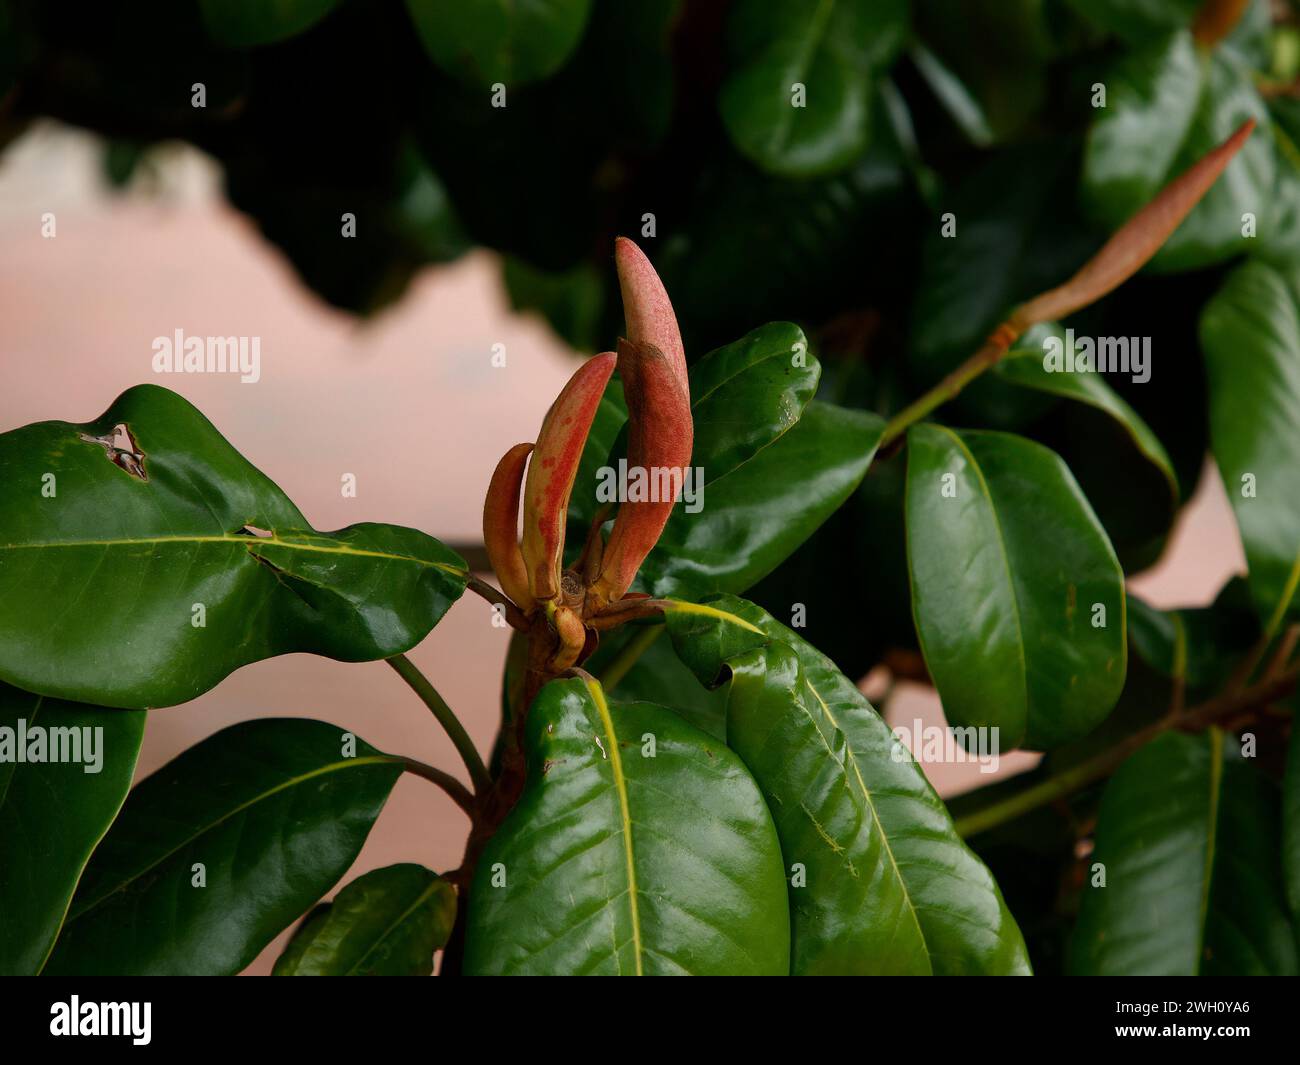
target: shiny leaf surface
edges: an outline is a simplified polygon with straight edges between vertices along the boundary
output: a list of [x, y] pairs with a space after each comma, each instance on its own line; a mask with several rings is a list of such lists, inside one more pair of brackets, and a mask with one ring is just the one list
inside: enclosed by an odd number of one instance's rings
[[477, 974], [784, 974], [789, 966], [789, 925], [779, 843], [761, 794], [740, 760], [720, 742], [691, 727], [666, 708], [645, 704], [608, 704], [598, 683], [581, 679], [551, 681], [531, 707], [528, 722], [528, 782], [522, 798], [487, 847], [479, 863], [469, 902], [465, 972]]
[[1106, 886], [1086, 885], [1074, 934], [1071, 965], [1077, 974], [1134, 975], [1297, 974], [1297, 951], [1294, 929], [1287, 913], [1277, 841], [1281, 823], [1277, 787], [1237, 754], [1235, 739], [1214, 730], [1200, 735], [1164, 733], [1129, 759], [1108, 784], [1099, 809], [1092, 869], [1104, 865]]
[[1300, 274], [1249, 261], [1232, 273], [1218, 294], [1207, 305], [1201, 318], [1201, 338], [1210, 384], [1210, 422], [1214, 453], [1240, 531], [1249, 569], [1250, 591], [1263, 618], [1295, 610], [1300, 577], [1300, 391]]
[[867, 471], [884, 427], [884, 420], [877, 415], [811, 401], [795, 425], [754, 456], [714, 482], [709, 481], [707, 457], [697, 455], [696, 462], [706, 467], [702, 509], [692, 514], [679, 502], [657, 545], [642, 567], [640, 581], [656, 594], [695, 598], [716, 592], [742, 592], [778, 566], [849, 497]]
[[765, 0], [741, 0], [732, 10], [727, 33], [732, 65], [720, 91], [719, 107], [730, 138], [742, 152], [768, 171], [793, 176], [810, 176], [835, 170], [849, 163], [867, 143], [870, 99], [874, 74], [889, 61], [900, 46], [907, 27], [906, 0], [823, 0], [815, 4], [770, 3]]
[[307, 651], [347, 661], [378, 659], [407, 650], [425, 636], [465, 588], [464, 561], [436, 540], [413, 529], [367, 522], [329, 533], [317, 532], [281, 491], [237, 452], [192, 405], [167, 389], [142, 384], [123, 393], [100, 419], [81, 425], [55, 421], [37, 423], [0, 435], [0, 481], [13, 489], [0, 518], [0, 677], [26, 689], [63, 698], [134, 708], [171, 705], [196, 697], [242, 665], [275, 655]]
[[144, 730], [145, 713], [136, 711], [113, 711], [33, 695], [0, 683], [0, 915], [0, 975], [32, 975], [39, 971], [53, 945], [86, 862], [118, 812], [130, 786]]
[[1125, 56], [1106, 81], [1111, 87], [1106, 108], [1097, 108], [1085, 151], [1082, 191], [1085, 205], [1100, 223], [1113, 230], [1129, 218], [1165, 184], [1211, 150], [1250, 117], [1262, 125], [1152, 260], [1152, 270], [1181, 271], [1218, 263], [1248, 249], [1252, 240], [1243, 233], [1243, 215], [1268, 212], [1277, 169], [1266, 107], [1231, 54], [1220, 51], [1207, 58], [1198, 53], [1185, 32]]
[[305, 921], [277, 962], [272, 974], [286, 976], [381, 975], [431, 975], [435, 951], [446, 945], [456, 914], [455, 888], [432, 871], [415, 864], [397, 864], [368, 872], [343, 888], [331, 903]]
[[1063, 461], [1046, 447], [1008, 433], [960, 432], [925, 423], [908, 432], [907, 531], [914, 617], [922, 649], [951, 725], [998, 728], [1000, 749], [1053, 747], [1085, 735], [1110, 712], [1123, 686], [1126, 661], [1123, 573], [1103, 530]]
[[[1040, 333], [1047, 350], [1030, 338], [1025, 346], [1009, 352], [993, 371], [996, 376], [1020, 389], [1072, 400], [1068, 403], [1055, 403], [1023, 428], [1024, 434], [1051, 448], [1066, 462], [1105, 530], [1126, 573], [1145, 570], [1160, 557], [1172, 531], [1181, 495], [1178, 464], [1151, 426], [1118, 390], [1126, 387], [1128, 397], [1142, 399], [1145, 410], [1175, 410], [1164, 392], [1149, 391], [1169, 384], [1156, 375], [1137, 384], [1123, 381], [1124, 374], [1108, 376], [1086, 371], [1066, 372], [1053, 360], [1051, 372], [1045, 372], [1044, 358], [1056, 358], [1053, 335], [1064, 342], [1069, 334], [1052, 325]], [[1153, 365], [1145, 353], [1163, 349], [1162, 339], [1138, 337], [1076, 339], [1076, 355], [1086, 355], [1088, 342], [1110, 360], [1141, 358], [1148, 369]], [[1190, 436], [1200, 428], [1184, 417], [1185, 429], [1174, 436], [1174, 443], [1183, 449], [1180, 459], [1190, 454]], [[1204, 438], [1195, 454], [1197, 478], [1203, 465]], [[1141, 376], [1130, 360], [1128, 376]]]
[[136, 786], [86, 869], [46, 972], [65, 975], [152, 974], [224, 975], [238, 973], [284, 928], [305, 912], [333, 886], [353, 862], [401, 771], [403, 763], [330, 724], [303, 719], [258, 719], [229, 727], [191, 748]]
[[755, 605], [729, 595], [702, 605], [679, 603], [668, 609], [667, 622], [677, 651], [705, 685], [727, 684], [727, 742], [750, 768], [773, 812], [788, 872], [798, 863], [807, 879], [790, 885], [794, 973], [1026, 973], [1029, 967], [1023, 940], [989, 872], [956, 835], [946, 809], [919, 768], [860, 692], [825, 656]]

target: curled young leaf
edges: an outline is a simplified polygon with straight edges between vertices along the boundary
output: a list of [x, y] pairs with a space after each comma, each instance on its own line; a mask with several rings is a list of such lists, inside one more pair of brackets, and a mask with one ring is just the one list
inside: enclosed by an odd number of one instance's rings
[[628, 465], [645, 479], [649, 498], [628, 499], [621, 503], [592, 593], [599, 606], [617, 601], [626, 592], [642, 562], [658, 540], [678, 498], [692, 457], [693, 425], [688, 393], [665, 354], [652, 344], [620, 340], [618, 362], [629, 410]]
[[668, 360], [683, 390], [689, 395], [689, 385], [683, 344], [674, 310], [661, 280], [646, 256], [634, 242], [621, 236], [615, 243], [615, 256], [625, 314], [628, 338], [634, 343], [646, 343], [658, 348]]
[[529, 443], [520, 443], [509, 449], [499, 462], [492, 476], [484, 503], [483, 530], [486, 551], [491, 565], [506, 595], [526, 609], [531, 605], [527, 572], [519, 542], [518, 528], [520, 499], [526, 462], [535, 445]]
[[525, 482], [522, 551], [532, 598], [536, 600], [554, 599], [559, 592], [566, 512], [576, 473], [593, 418], [616, 362], [615, 353], [607, 352], [592, 358], [573, 375], [550, 408], [543, 422]]
[[1143, 267], [1176, 229], [1219, 177], [1253, 131], [1256, 122], [1249, 118], [1226, 140], [1165, 186], [1158, 196], [1139, 211], [1106, 241], [1102, 248], [1069, 280], [1021, 305], [1013, 315], [1012, 322], [1021, 331], [1037, 323], [1062, 318], [1096, 301], [1116, 288]]

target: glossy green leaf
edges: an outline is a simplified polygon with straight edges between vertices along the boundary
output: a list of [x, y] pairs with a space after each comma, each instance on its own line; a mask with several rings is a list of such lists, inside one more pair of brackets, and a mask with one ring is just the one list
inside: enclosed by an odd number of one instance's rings
[[774, 322], [754, 330], [736, 342], [711, 351], [690, 369], [690, 393], [695, 436], [695, 464], [703, 466], [707, 484], [725, 477], [793, 427], [817, 390], [821, 369], [801, 328], [788, 322]]
[[1176, 503], [1179, 493], [1172, 463], [1164, 447], [1134, 409], [1109, 386], [1100, 374], [1085, 372], [1047, 372], [1042, 351], [1018, 349], [1011, 352], [995, 367], [1000, 376], [1018, 385], [1083, 403], [1107, 414], [1124, 429], [1141, 455], [1158, 469], [1167, 481], [1172, 500]]
[[787, 869], [802, 866], [804, 877], [790, 885], [794, 973], [1023, 973], [1029, 970], [1023, 940], [989, 872], [955, 834], [946, 809], [906, 750], [854, 685], [825, 656], [755, 605], [728, 595], [703, 604], [675, 603], [666, 616], [677, 652], [705, 685], [727, 684], [727, 741], [753, 773], [773, 812]]
[[1300, 271], [1283, 271], [1260, 262], [1248, 262], [1233, 272], [1202, 313], [1200, 333], [1210, 385], [1210, 420], [1214, 455], [1237, 520], [1249, 569], [1250, 589], [1262, 618], [1295, 610], [1300, 579], [1300, 381]]
[[1277, 171], [1267, 108], [1233, 55], [1219, 51], [1207, 58], [1198, 52], [1185, 31], [1125, 56], [1107, 80], [1107, 107], [1096, 109], [1085, 152], [1082, 190], [1085, 207], [1102, 225], [1114, 230], [1154, 197], [1161, 187], [1226, 138], [1249, 117], [1262, 124], [1221, 176], [1151, 261], [1151, 270], [1180, 271], [1213, 265], [1250, 249], [1251, 238], [1243, 234], [1243, 215], [1268, 212]]
[[435, 952], [446, 944], [456, 915], [456, 889], [432, 871], [415, 864], [397, 864], [368, 872], [343, 888], [330, 904], [308, 917], [276, 963], [273, 975], [290, 976], [383, 975], [431, 975]]
[[231, 726], [194, 746], [136, 786], [87, 867], [46, 971], [66, 975], [125, 974], [221, 975], [238, 973], [282, 930], [319, 900], [350, 867], [402, 770], [401, 760], [380, 752], [333, 725], [305, 719], [260, 719]]
[[[1108, 783], [1100, 806], [1089, 884], [1085, 887], [1073, 941], [1071, 967], [1075, 973], [1110, 975], [1296, 975], [1298, 968], [1295, 931], [1287, 913], [1278, 845], [1280, 818], [1278, 789], [1236, 752], [1236, 740], [1216, 729], [1198, 736], [1166, 732], [1129, 759]], [[1104, 866], [1105, 886], [1099, 886], [1097, 865]]]
[[167, 389], [145, 384], [124, 392], [100, 419], [82, 425], [49, 420], [0, 435], [0, 476], [9, 496], [0, 518], [0, 677], [28, 690], [68, 699], [132, 708], [171, 705], [196, 697], [242, 665], [278, 654], [307, 651], [347, 661], [381, 659], [406, 650], [423, 638], [465, 588], [464, 560], [424, 533], [398, 526], [364, 523], [331, 533], [317, 532], [277, 487], [243, 458], [191, 404]]
[[[800, 328], [778, 321], [753, 330], [742, 339], [709, 352], [689, 369], [695, 437], [692, 465], [702, 470], [703, 488], [696, 505], [680, 499], [658, 543], [641, 568], [638, 584], [656, 594], [695, 598], [717, 592], [742, 592], [774, 569], [816, 530], [850, 495], [869, 466], [884, 425], [879, 416], [812, 401], [821, 370]], [[619, 434], [612, 448], [602, 442], [607, 433], [621, 429], [627, 411], [620, 398], [607, 394], [597, 415], [596, 426], [584, 452], [570, 517], [570, 549], [576, 551], [594, 511], [598, 468], [615, 465], [624, 451], [624, 437]]]
[[956, 432], [932, 423], [909, 429], [906, 516], [913, 608], [920, 644], [950, 725], [998, 728], [1000, 749], [1054, 747], [1086, 734], [1110, 713], [1123, 687], [1126, 662], [1124, 578], [1108, 539], [1063, 461], [1049, 449], [1019, 436], [989, 432]]
[[[702, 468], [706, 483], [721, 479], [793, 428], [816, 391], [822, 370], [801, 328], [789, 322], [773, 322], [750, 331], [739, 340], [710, 351], [689, 368], [694, 443], [693, 464]], [[599, 467], [611, 464], [626, 453], [626, 408], [621, 384], [612, 380], [598, 409], [580, 466], [579, 483], [589, 486], [583, 495], [593, 496]], [[583, 513], [595, 508], [588, 504]]]
[[573, 679], [550, 682], [531, 707], [527, 725], [528, 781], [521, 799], [481, 856], [469, 898], [464, 969], [469, 974], [782, 974], [788, 971], [790, 935], [780, 847], [762, 796], [741, 761], [720, 742], [691, 727], [670, 710], [649, 704], [608, 704], [596, 681]]
[[[1108, 383], [1101, 373], [1048, 371], [1044, 364], [1044, 345], [1014, 348], [995, 368], [996, 376], [1016, 386], [1071, 400], [1077, 405], [1064, 413], [1055, 410], [1044, 417], [1061, 426], [1060, 452], [1087, 496], [1125, 568], [1145, 568], [1157, 558], [1178, 513], [1179, 498], [1178, 475], [1164, 446], [1137, 412]], [[1128, 348], [1141, 342], [1141, 337], [1115, 338]], [[1060, 328], [1049, 330], [1063, 343], [1067, 339]], [[1118, 476], [1116, 462], [1122, 463], [1123, 476]]]
[[517, 3], [512, 0], [458, 0], [454, 4], [438, 0], [406, 0], [407, 7], [424, 48], [441, 68], [470, 85], [486, 89], [499, 82], [512, 87], [543, 78], [557, 70], [568, 59], [582, 37], [592, 6], [591, 0], [547, 0], [541, 3]]
[[39, 971], [53, 945], [86, 862], [118, 812], [129, 789], [143, 734], [145, 713], [137, 711], [113, 711], [33, 695], [0, 683], [0, 915], [0, 975], [32, 975]]
[[765, 0], [741, 0], [732, 10], [727, 28], [731, 67], [721, 88], [719, 106], [728, 134], [739, 149], [766, 170], [784, 175], [804, 177], [829, 172], [847, 165], [866, 146], [873, 76], [897, 53], [907, 29], [907, 0], [822, 0], [815, 4], [770, 3]]
[[223, 44], [239, 47], [269, 44], [297, 35], [321, 20], [338, 5], [339, 0], [198, 0], [205, 26], [213, 39]]
[[[747, 598], [789, 624], [797, 624], [801, 635], [830, 658], [849, 677], [862, 678], [892, 650], [918, 651], [910, 605], [904, 514], [905, 463], [901, 461], [875, 462], [849, 500], [780, 566], [746, 593]], [[827, 560], [834, 559], [834, 580], [827, 580]], [[868, 612], [859, 608], [864, 600], [873, 604]]]
[[794, 426], [748, 460], [715, 481], [709, 481], [708, 457], [695, 460], [705, 468], [703, 503], [698, 513], [687, 513], [685, 504], [679, 501], [657, 545], [642, 566], [639, 581], [656, 594], [695, 598], [719, 592], [741, 593], [777, 567], [851, 495], [871, 463], [885, 423], [878, 415], [812, 401]]

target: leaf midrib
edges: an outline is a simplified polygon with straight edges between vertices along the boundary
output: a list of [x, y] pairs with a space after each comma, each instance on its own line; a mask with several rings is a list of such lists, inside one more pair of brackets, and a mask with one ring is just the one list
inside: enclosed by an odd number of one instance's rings
[[637, 885], [632, 838], [630, 810], [618, 739], [604, 694], [599, 685], [592, 681], [586, 681], [586, 687], [600, 716], [609, 748], [609, 759], [619, 802], [628, 885], [629, 906], [636, 971], [637, 976], [643, 976], [643, 949], [641, 933]]
[[[920, 922], [918, 909], [895, 857], [888, 833], [863, 778], [849, 737], [812, 681], [797, 651], [792, 646], [791, 651], [799, 662], [799, 671], [805, 685], [817, 700], [832, 727], [843, 737], [847, 759], [851, 765], [864, 800], [879, 830], [882, 844], [901, 889], [920, 938], [929, 952], [930, 946]], [[703, 614], [731, 623], [760, 635], [770, 643], [777, 638], [738, 615], [712, 606], [672, 600], [674, 607], [685, 613]], [[834, 754], [814, 720], [813, 725], [833, 759]]]
[[[803, 45], [799, 47], [794, 63], [786, 69], [795, 73], [795, 82], [806, 83], [813, 59], [823, 43], [837, 0], [820, 0], [810, 22], [808, 36]], [[789, 145], [795, 116], [793, 107], [778, 109], [779, 119], [770, 126], [772, 131], [767, 143], [769, 152], [778, 151]]]
[[457, 575], [464, 575], [466, 571], [450, 564], [423, 559], [413, 556], [340, 545], [329, 546], [283, 540], [274, 536], [268, 537], [221, 534], [213, 535], [170, 536], [46, 541], [2, 544], [0, 551], [24, 549], [29, 550], [87, 547], [115, 547], [148, 546], [171, 543], [223, 543], [244, 548], [269, 546], [302, 551], [374, 558], [410, 563], [435, 568]]
[[413, 914], [432, 896], [442, 882], [441, 878], [436, 877], [406, 909], [386, 927], [381, 932], [366, 949], [353, 965], [348, 968], [345, 975], [356, 975], [365, 961]]
[[1003, 565], [1014, 611], [1017, 656], [1020, 667], [1020, 677], [1024, 700], [1024, 725], [1017, 744], [1028, 734], [1030, 711], [1029, 683], [1023, 622], [1018, 591], [1011, 565], [1008, 548], [993, 496], [979, 463], [962, 438], [954, 431], [944, 426], [934, 425], [932, 427], [950, 436], [967, 460], [979, 483], [983, 497], [987, 503], [996, 534], [996, 542]]
[[70, 914], [65, 923], [66, 927], [101, 905], [108, 899], [165, 862], [200, 837], [213, 830], [240, 813], [281, 792], [328, 773], [363, 765], [384, 764], [402, 766], [402, 761], [389, 755], [378, 754], [333, 762], [280, 782], [273, 787], [264, 790], [205, 824], [145, 866], [133, 872], [123, 881]]

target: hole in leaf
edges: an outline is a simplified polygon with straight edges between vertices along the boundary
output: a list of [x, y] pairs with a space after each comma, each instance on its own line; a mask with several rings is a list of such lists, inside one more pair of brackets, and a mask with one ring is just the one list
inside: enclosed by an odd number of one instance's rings
[[101, 436], [96, 436], [83, 433], [78, 434], [81, 440], [99, 445], [105, 449], [106, 458], [129, 475], [147, 483], [148, 479], [144, 464], [145, 454], [139, 448], [127, 425], [119, 422], [107, 433]]

